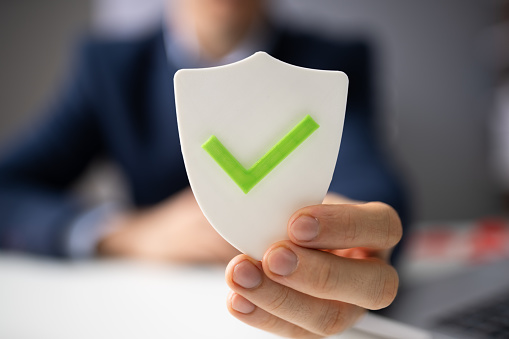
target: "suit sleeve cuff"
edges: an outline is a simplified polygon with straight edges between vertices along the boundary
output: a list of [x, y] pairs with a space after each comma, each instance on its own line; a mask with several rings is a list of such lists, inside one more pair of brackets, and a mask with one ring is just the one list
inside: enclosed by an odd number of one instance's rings
[[65, 247], [67, 256], [72, 259], [89, 259], [95, 256], [97, 246], [100, 240], [115, 229], [109, 221], [124, 210], [119, 204], [111, 203], [105, 203], [87, 211], [77, 217], [71, 224], [68, 230]]

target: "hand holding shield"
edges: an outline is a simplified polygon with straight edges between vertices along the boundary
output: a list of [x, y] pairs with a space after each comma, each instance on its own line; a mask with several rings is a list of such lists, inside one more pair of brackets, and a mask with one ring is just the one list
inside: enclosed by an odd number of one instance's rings
[[258, 262], [245, 255], [239, 255], [230, 262], [226, 271], [226, 281], [232, 290], [227, 301], [229, 311], [240, 320], [250, 325], [282, 336], [296, 338], [318, 338], [342, 332], [352, 326], [367, 309], [378, 309], [388, 306], [395, 298], [398, 287], [398, 276], [394, 268], [387, 263], [391, 249], [401, 239], [401, 224], [397, 213], [384, 203], [347, 204], [345, 199], [335, 195], [327, 195], [326, 204], [306, 207], [296, 212], [288, 222], [288, 234], [291, 240], [277, 242], [266, 252], [262, 261]]

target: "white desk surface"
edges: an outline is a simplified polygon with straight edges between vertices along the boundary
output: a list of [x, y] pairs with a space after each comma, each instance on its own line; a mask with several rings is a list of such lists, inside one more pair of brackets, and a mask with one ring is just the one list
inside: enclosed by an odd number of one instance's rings
[[[0, 254], [0, 338], [21, 339], [82, 339], [187, 338], [244, 338], [280, 338], [248, 326], [239, 321], [229, 314], [225, 305], [228, 289], [224, 281], [224, 267], [197, 267], [153, 265], [121, 261], [101, 261], [77, 262], [53, 261], [30, 257]], [[370, 316], [361, 321], [360, 327], [380, 330], [387, 335], [394, 329], [381, 318]], [[405, 326], [396, 327], [398, 333], [390, 338], [428, 338], [426, 334]], [[372, 339], [378, 336], [354, 329], [336, 337], [343, 339]]]

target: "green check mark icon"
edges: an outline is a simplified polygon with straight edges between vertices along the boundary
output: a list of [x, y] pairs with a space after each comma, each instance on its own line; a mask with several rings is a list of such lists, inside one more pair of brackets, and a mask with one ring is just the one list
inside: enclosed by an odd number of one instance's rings
[[319, 126], [310, 115], [306, 115], [301, 121], [252, 166], [247, 170], [228, 150], [218, 139], [215, 135], [213, 135], [201, 146], [243, 191], [246, 194], [276, 167], [316, 130]]

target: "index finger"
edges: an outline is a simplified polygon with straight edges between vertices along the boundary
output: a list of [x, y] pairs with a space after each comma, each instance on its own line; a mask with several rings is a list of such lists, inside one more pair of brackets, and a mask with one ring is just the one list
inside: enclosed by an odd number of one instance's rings
[[387, 204], [379, 202], [371, 202], [360, 204], [349, 204], [317, 205], [305, 207], [297, 211], [290, 219], [288, 225], [288, 233], [292, 242], [307, 248], [326, 249], [344, 249], [358, 247], [365, 247], [373, 249], [390, 249], [400, 241], [402, 234], [402, 227], [400, 219], [396, 211]]

